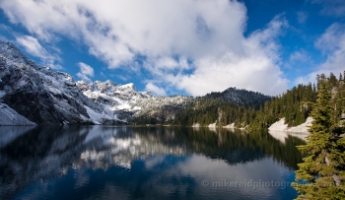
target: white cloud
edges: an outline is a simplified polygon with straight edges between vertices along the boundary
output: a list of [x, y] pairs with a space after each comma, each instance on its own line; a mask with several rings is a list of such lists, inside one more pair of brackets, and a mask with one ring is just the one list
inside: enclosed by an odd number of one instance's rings
[[297, 20], [300, 24], [304, 24], [306, 21], [308, 17], [308, 14], [306, 12], [300, 11], [298, 12], [297, 13]]
[[90, 66], [82, 62], [77, 63], [78, 67], [79, 65], [80, 70], [77, 74], [77, 76], [83, 80], [87, 81], [91, 81], [91, 79], [90, 78], [94, 76], [94, 69]]
[[297, 78], [296, 81], [298, 83], [302, 83], [315, 82], [318, 74], [324, 73], [325, 75], [329, 75], [331, 72], [337, 76], [344, 71], [345, 55], [345, 25], [335, 23], [330, 26], [315, 43], [316, 47], [317, 47], [327, 54], [327, 59], [323, 63], [316, 67], [314, 71], [305, 76]]
[[43, 63], [42, 64], [50, 67], [54, 69], [62, 69], [62, 67], [55, 62], [61, 59], [58, 56], [52, 55], [41, 45], [37, 39], [31, 36], [25, 35], [27, 36], [19, 36], [16, 38], [16, 42], [23, 46], [28, 53], [36, 57], [40, 58]]
[[299, 50], [297, 51], [296, 51], [292, 53], [291, 54], [289, 58], [289, 61], [292, 62], [306, 62], [311, 59], [310, 57], [305, 50]]
[[157, 95], [162, 96], [166, 96], [166, 94], [165, 90], [161, 88], [150, 82], [146, 84], [145, 91], [149, 91]]
[[[270, 94], [278, 94], [287, 89], [287, 82], [280, 69], [279, 48], [275, 39], [280, 33], [281, 27], [286, 24], [284, 20], [276, 18], [264, 29], [256, 31], [248, 37], [244, 36], [247, 18], [244, 4], [234, 1], [223, 0], [207, 1], [192, 1], [184, 0], [164, 1], [144, 0], [140, 1], [130, 0], [123, 1], [105, 0], [96, 3], [90, 0], [67, 0], [53, 1], [43, 0], [39, 1], [31, 0], [22, 1], [18, 0], [4, 0], [0, 6], [12, 23], [19, 23], [26, 27], [28, 31], [42, 40], [52, 42], [63, 36], [84, 44], [89, 48], [89, 53], [106, 62], [110, 68], [134, 66], [132, 70], [139, 70], [135, 67], [142, 67], [150, 72], [153, 77], [151, 81], [158, 82], [163, 86], [181, 89], [193, 95], [201, 95], [211, 91], [220, 91], [232, 86], [254, 90]], [[146, 58], [143, 66], [136, 64], [136, 55], [142, 55]]]

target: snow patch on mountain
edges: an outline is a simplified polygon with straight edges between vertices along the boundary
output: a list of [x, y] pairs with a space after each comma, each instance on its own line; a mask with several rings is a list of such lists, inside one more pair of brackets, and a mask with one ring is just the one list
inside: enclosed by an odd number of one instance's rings
[[79, 89], [71, 76], [65, 73], [53, 71], [49, 68], [38, 65], [23, 55], [12, 43], [0, 41], [0, 100], [6, 104], [21, 115], [34, 122], [40, 124], [64, 124], [87, 123], [91, 122], [91, 120], [85, 106], [94, 112], [101, 113], [104, 111], [104, 107], [87, 98]]
[[84, 94], [95, 102], [100, 104], [109, 106], [109, 109], [113, 111], [119, 110], [136, 111], [141, 109], [137, 106], [138, 102], [145, 98], [151, 97], [152, 95], [148, 93], [137, 92], [134, 86], [135, 85], [131, 83], [124, 85], [119, 85], [109, 80], [104, 82], [96, 81], [93, 83], [88, 83], [84, 81], [78, 81], [76, 84]]
[[[76, 84], [84, 94], [86, 96], [91, 99], [96, 103], [105, 106], [110, 113], [114, 113], [108, 117], [124, 121], [124, 122], [134, 117], [146, 114], [151, 116], [155, 116], [158, 118], [163, 114], [166, 120], [174, 119], [177, 110], [178, 110], [185, 105], [192, 98], [180, 95], [165, 97], [160, 97], [154, 96], [149, 92], [138, 92], [135, 87], [133, 83], [122, 85], [117, 84], [109, 80], [103, 82], [97, 81], [90, 83], [83, 81], [78, 81]], [[89, 117], [95, 118], [93, 114]], [[160, 110], [164, 108], [164, 111]], [[100, 117], [98, 114], [98, 118]]]

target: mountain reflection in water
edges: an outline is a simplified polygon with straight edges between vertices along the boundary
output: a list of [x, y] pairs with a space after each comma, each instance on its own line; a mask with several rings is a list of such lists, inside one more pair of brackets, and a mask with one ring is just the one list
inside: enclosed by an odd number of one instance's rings
[[[301, 139], [290, 136], [286, 137], [284, 144], [267, 133], [256, 132], [252, 133], [222, 129], [218, 130], [166, 127], [152, 127], [146, 128], [130, 127], [93, 126], [67, 127], [38, 127], [34, 128], [14, 127], [0, 127], [0, 199], [14, 198], [19, 199], [92, 199], [96, 198], [107, 199], [176, 199], [242, 199], [292, 199], [298, 195], [292, 187], [283, 187], [282, 183], [291, 182], [295, 179], [293, 172], [301, 158], [301, 154], [294, 146], [305, 143]], [[259, 183], [270, 182], [277, 184], [253, 188], [249, 181]], [[244, 183], [244, 185], [230, 186], [229, 182]]]

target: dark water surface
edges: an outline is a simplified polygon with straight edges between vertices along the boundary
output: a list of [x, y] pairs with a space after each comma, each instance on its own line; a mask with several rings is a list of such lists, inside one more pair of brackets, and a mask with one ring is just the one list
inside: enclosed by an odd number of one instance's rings
[[135, 128], [127, 127], [95, 126], [84, 126], [80, 127], [52, 127], [48, 128], [16, 127], [0, 127], [0, 199], [177, 199], [294, 199], [298, 193], [289, 185], [294, 179], [294, 171], [301, 160], [301, 153], [294, 147], [304, 143], [301, 139], [289, 136], [282, 140], [275, 139], [269, 133], [249, 133], [224, 129], [218, 130], [164, 127]]

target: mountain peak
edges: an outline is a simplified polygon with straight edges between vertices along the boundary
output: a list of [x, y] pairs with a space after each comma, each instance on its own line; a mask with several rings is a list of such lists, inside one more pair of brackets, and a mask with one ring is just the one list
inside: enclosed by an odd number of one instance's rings
[[38, 65], [33, 61], [29, 59], [24, 55], [22, 53], [15, 45], [8, 41], [6, 41], [0, 40], [0, 58], [1, 58], [5, 59], [7, 63], [16, 64], [18, 67], [18, 63], [20, 67], [20, 65], [26, 65], [32, 67], [39, 68], [39, 65]]

